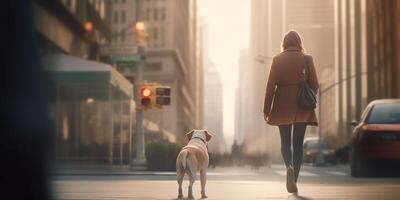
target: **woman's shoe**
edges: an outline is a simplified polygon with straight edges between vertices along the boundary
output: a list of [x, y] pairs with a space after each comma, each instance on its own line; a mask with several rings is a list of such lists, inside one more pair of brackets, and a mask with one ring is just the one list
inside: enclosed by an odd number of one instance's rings
[[293, 167], [289, 166], [287, 169], [287, 174], [286, 187], [288, 192], [291, 193], [297, 193], [298, 189], [297, 191], [297, 186], [295, 180], [295, 176]]

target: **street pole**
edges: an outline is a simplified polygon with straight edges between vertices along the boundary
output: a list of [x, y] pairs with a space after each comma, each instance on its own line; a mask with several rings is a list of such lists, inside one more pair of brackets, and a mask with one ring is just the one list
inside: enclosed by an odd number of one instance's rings
[[[324, 160], [323, 161], [322, 150], [322, 127], [323, 123], [322, 116], [322, 93], [325, 91], [321, 91], [318, 93], [319, 107], [319, 118], [318, 135], [318, 150], [316, 160], [316, 165], [319, 166], [323, 164]], [[321, 89], [321, 85], [320, 83], [320, 87]]]
[[[140, 60], [136, 68], [135, 87], [135, 91], [136, 113], [136, 118], [135, 141], [135, 151], [136, 153], [132, 163], [135, 169], [145, 169], [146, 160], [145, 155], [145, 142], [143, 126], [143, 110], [140, 104], [140, 86], [143, 82], [143, 67], [145, 63], [146, 54], [146, 50], [144, 44], [138, 44], [138, 52], [140, 56]], [[143, 0], [136, 0], [136, 22], [143, 22]]]

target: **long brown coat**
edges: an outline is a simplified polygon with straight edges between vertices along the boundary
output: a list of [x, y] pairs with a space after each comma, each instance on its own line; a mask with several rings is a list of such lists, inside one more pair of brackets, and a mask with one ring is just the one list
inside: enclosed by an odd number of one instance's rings
[[312, 57], [308, 55], [305, 56], [300, 49], [293, 47], [289, 47], [283, 52], [274, 57], [272, 63], [269, 76], [267, 83], [264, 105], [264, 114], [269, 114], [269, 124], [274, 125], [278, 125], [291, 124], [297, 122], [304, 122], [310, 125], [319, 125], [314, 110], [305, 110], [299, 107], [297, 101], [297, 95], [299, 88], [299, 84], [303, 78], [302, 71], [304, 64], [304, 55], [306, 58], [309, 69], [309, 84], [316, 94], [319, 88], [318, 81], [314, 64]]

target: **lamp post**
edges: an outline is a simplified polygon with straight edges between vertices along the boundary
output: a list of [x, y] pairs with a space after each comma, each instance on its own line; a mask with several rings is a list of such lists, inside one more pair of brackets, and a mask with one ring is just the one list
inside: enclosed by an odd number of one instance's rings
[[132, 163], [134, 168], [139, 169], [145, 169], [146, 160], [145, 155], [145, 142], [143, 126], [143, 110], [140, 103], [140, 86], [143, 81], [143, 67], [145, 63], [146, 55], [146, 50], [144, 40], [144, 38], [137, 38], [143, 36], [136, 33], [140, 33], [144, 32], [143, 13], [143, 0], [136, 0], [137, 5], [136, 8], [136, 22], [135, 26], [136, 34], [135, 34], [138, 47], [138, 51], [140, 56], [140, 60], [136, 68], [135, 87], [136, 114], [136, 118], [135, 141], [135, 154], [136, 152], [135, 158]]

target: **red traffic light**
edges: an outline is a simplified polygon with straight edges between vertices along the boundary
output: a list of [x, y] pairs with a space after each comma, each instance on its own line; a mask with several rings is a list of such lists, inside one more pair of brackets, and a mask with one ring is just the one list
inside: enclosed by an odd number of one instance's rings
[[141, 101], [141, 105], [146, 106], [150, 106], [151, 102], [152, 94], [152, 88], [148, 86], [143, 86], [140, 90]]
[[143, 87], [140, 92], [141, 96], [144, 97], [150, 97], [152, 92], [150, 88], [144, 87]]
[[88, 21], [84, 23], [84, 28], [86, 32], [92, 32], [94, 27], [93, 28], [93, 23], [90, 21]]

